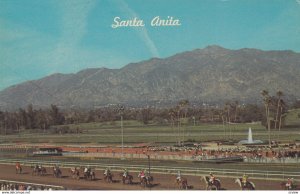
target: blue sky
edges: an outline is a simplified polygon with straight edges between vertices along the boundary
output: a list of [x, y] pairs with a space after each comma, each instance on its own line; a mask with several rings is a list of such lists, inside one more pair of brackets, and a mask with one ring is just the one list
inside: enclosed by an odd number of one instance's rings
[[[55, 73], [74, 73], [86, 68], [98, 67], [119, 68], [131, 62], [136, 62], [154, 57], [167, 57], [180, 52], [204, 47], [215, 44], [231, 49], [246, 48], [256, 48], [266, 50], [293, 50], [300, 53], [300, 0], [43, 0], [0, 0], [0, 90], [17, 83], [40, 78]], [[135, 17], [145, 20], [145, 27], [133, 28], [110, 28], [116, 15], [126, 20]], [[163, 18], [170, 16], [179, 19], [182, 25], [178, 27], [150, 27], [150, 20], [156, 16]]]

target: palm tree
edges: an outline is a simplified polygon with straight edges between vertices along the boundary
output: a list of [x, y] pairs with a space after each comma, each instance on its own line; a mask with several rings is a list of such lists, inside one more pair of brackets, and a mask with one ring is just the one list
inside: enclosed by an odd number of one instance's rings
[[234, 122], [236, 122], [237, 118], [237, 114], [239, 106], [239, 101], [236, 100], [234, 103], [235, 112], [234, 117]]
[[269, 145], [271, 148], [271, 142], [270, 127], [270, 120], [269, 116], [270, 112], [271, 98], [268, 93], [268, 91], [264, 90], [261, 93], [261, 94], [263, 97], [264, 104], [266, 113], [266, 118], [268, 130], [268, 137]]
[[278, 92], [276, 93], [278, 98], [277, 101], [277, 108], [275, 122], [275, 130], [276, 130], [279, 117], [278, 118], [279, 114], [279, 111], [280, 107], [281, 97], [283, 96], [283, 92], [279, 90], [280, 91], [276, 91]]
[[[190, 102], [186, 99], [179, 101], [179, 108], [180, 110], [184, 110], [184, 117], [186, 120], [188, 109], [188, 107], [190, 103], [188, 103]], [[184, 144], [185, 136], [185, 128], [183, 128], [183, 142]]]
[[282, 98], [279, 103], [280, 109], [279, 125], [278, 127], [279, 131], [281, 130], [282, 121], [283, 113], [282, 115], [283, 111], [283, 107], [285, 106], [285, 104], [283, 100]]
[[229, 124], [230, 122], [230, 110], [231, 106], [229, 102], [226, 102], [225, 104], [225, 108], [224, 106], [226, 113], [227, 111], [227, 120]]
[[181, 109], [180, 111], [180, 107], [178, 104], [175, 108], [175, 109], [177, 113], [177, 130], [178, 128], [177, 133], [177, 137], [178, 145], [180, 145], [181, 144], [180, 139], [180, 129], [181, 125], [180, 114]]
[[176, 111], [174, 109], [170, 109], [168, 113], [168, 114], [170, 117], [171, 123], [172, 131], [174, 134], [174, 123], [176, 116]]

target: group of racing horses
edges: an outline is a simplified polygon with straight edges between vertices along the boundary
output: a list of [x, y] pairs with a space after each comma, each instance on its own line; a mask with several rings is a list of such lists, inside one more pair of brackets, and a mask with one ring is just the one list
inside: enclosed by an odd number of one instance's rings
[[[220, 179], [215, 179], [211, 180], [210, 176], [202, 176], [201, 179], [205, 182], [206, 186], [206, 190], [221, 190], [221, 183]], [[253, 182], [249, 181], [245, 181], [244, 182], [242, 178], [238, 178], [234, 180], [240, 187], [243, 190], [255, 190], [255, 186]], [[143, 187], [147, 187], [151, 186], [151, 182], [155, 179], [149, 174], [145, 175], [140, 172], [138, 176], [140, 180], [140, 185]], [[32, 175], [39, 176], [45, 176], [47, 172], [45, 167], [39, 165], [35, 165], [31, 167], [32, 169]], [[96, 175], [94, 170], [89, 167], [85, 167], [83, 171], [84, 179], [89, 180], [96, 180]], [[186, 178], [182, 177], [178, 178], [178, 176], [175, 181], [175, 185], [177, 185], [178, 189], [188, 189], [192, 187], [189, 186]], [[133, 184], [133, 176], [127, 173], [119, 173], [119, 175], [123, 184]], [[80, 178], [80, 172], [82, 168], [74, 167], [70, 169], [71, 178], [79, 180]], [[113, 180], [113, 175], [110, 170], [105, 169], [104, 175], [104, 180], [108, 183], [112, 183], [117, 182]], [[62, 172], [56, 164], [53, 168], [53, 176], [57, 178], [62, 178]], [[287, 183], [283, 182], [281, 184], [282, 189], [290, 190], [291, 189], [295, 189], [295, 185], [291, 185], [287, 186]], [[16, 165], [16, 174], [22, 174], [22, 167], [18, 162]]]
[[[35, 164], [37, 165], [31, 166], [32, 170], [32, 175], [35, 176], [44, 176], [48, 173], [47, 172], [46, 168], [41, 165]], [[85, 180], [96, 180], [96, 175], [95, 171], [91, 168], [86, 166], [83, 170], [83, 175]], [[153, 181], [153, 177], [149, 175], [145, 176], [141, 176], [141, 174], [139, 174], [140, 182], [141, 186], [145, 187], [147, 186], [151, 186], [151, 182]], [[123, 173], [120, 173], [119, 175], [123, 184], [133, 184], [133, 176], [129, 174], [128, 173], [125, 177]], [[79, 180], [80, 178], [80, 172], [82, 168], [78, 167], [72, 167], [69, 171], [71, 175], [72, 178], [75, 179]], [[52, 168], [53, 172], [53, 176], [57, 178], [62, 178], [62, 172], [57, 164]], [[108, 172], [104, 171], [104, 180], [109, 183], [111, 183], [115, 182], [113, 179], [113, 175], [110, 171]], [[22, 172], [22, 168], [21, 166], [18, 162], [16, 165], [16, 174], [21, 174]]]

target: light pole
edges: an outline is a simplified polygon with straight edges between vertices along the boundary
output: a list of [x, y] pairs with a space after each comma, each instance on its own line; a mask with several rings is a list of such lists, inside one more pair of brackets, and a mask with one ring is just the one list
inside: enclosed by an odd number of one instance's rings
[[147, 155], [148, 161], [148, 166], [149, 176], [151, 176], [150, 169], [150, 155]]
[[120, 123], [121, 127], [121, 141], [122, 145], [121, 146], [122, 150], [122, 154], [121, 159], [124, 159], [124, 131], [123, 122], [123, 118], [124, 108], [125, 110], [124, 106], [120, 105], [118, 107], [118, 113], [119, 111], [121, 122], [120, 120], [121, 124]]
[[121, 128], [122, 142], [122, 158], [124, 158], [124, 135], [123, 122], [123, 115], [121, 115]]

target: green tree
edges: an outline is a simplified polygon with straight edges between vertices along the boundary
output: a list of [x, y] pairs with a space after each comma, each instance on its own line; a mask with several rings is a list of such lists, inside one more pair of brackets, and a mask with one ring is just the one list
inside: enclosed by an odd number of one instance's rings
[[61, 112], [60, 114], [59, 108], [55, 105], [51, 104], [50, 111], [49, 110], [49, 115], [51, 119], [51, 124], [54, 125], [59, 125], [63, 124], [63, 123], [65, 119], [63, 115], [62, 114]]
[[27, 114], [26, 128], [28, 129], [32, 129], [36, 128], [35, 117], [35, 112], [33, 108], [33, 105], [31, 104], [30, 103], [27, 107], [27, 112], [26, 116]]

